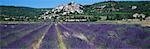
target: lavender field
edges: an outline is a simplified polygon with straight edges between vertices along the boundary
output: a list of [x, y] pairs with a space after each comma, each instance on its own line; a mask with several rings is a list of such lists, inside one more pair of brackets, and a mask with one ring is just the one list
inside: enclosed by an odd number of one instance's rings
[[0, 24], [0, 48], [3, 49], [149, 49], [150, 47], [150, 27], [144, 27], [140, 25], [136, 24], [109, 24], [91, 23], [39, 23], [35, 24]]

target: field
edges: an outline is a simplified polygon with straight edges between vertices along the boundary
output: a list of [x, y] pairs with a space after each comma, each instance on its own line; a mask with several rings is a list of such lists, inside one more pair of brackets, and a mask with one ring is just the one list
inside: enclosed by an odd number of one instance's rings
[[116, 24], [112, 23], [108, 24], [104, 23], [82, 23], [84, 22], [78, 23], [80, 22], [73, 23], [69, 22], [63, 23], [57, 23], [51, 22], [53, 23], [33, 23], [11, 24], [4, 24], [6, 23], [0, 24], [0, 48], [3, 49], [146, 49], [150, 48], [150, 27], [148, 26], [144, 26], [137, 24]]

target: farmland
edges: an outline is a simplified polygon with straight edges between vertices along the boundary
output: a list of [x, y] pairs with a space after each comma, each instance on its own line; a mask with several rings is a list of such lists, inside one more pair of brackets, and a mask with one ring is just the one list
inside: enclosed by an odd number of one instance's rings
[[145, 49], [150, 48], [149, 35], [150, 37], [150, 27], [146, 26], [142, 26], [138, 24], [120, 24], [108, 23], [110, 24], [102, 23], [98, 23], [92, 22], [94, 23], [86, 22], [88, 23], [80, 22], [66, 22], [60, 23], [52, 22], [46, 23], [42, 22], [44, 23], [35, 23], [9, 24], [0, 24], [0, 48], [3, 49]]
[[[42, 3], [46, 4], [48, 3], [37, 1], [41, 3], [39, 4], [34, 4], [39, 6], [36, 8], [32, 7], [27, 7], [24, 5], [20, 6], [10, 5], [0, 5], [0, 49], [150, 49], [150, 13], [150, 1], [110, 1], [97, 2], [89, 4], [77, 2], [73, 2], [70, 0], [71, 2], [60, 4], [60, 5], [56, 4], [54, 5], [55, 2], [49, 2], [47, 6], [52, 4], [53, 5], [57, 7], [43, 8], [37, 8], [43, 6]], [[18, 1], [12, 1], [18, 3], [20, 2]], [[24, 2], [20, 4], [26, 3], [27, 2], [22, 1]], [[59, 3], [58, 0], [57, 3]], [[65, 1], [67, 0], [62, 0]]]

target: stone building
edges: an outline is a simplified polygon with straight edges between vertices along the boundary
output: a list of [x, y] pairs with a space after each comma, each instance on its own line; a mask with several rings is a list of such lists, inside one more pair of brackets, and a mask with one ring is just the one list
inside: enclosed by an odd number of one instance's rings
[[60, 5], [53, 9], [52, 10], [53, 13], [61, 13], [61, 15], [64, 15], [72, 13], [83, 13], [82, 7], [83, 9], [82, 5], [72, 2], [71, 3], [64, 5]]
[[140, 18], [138, 17], [145, 18], [146, 15], [145, 15], [141, 13], [141, 14], [136, 13], [134, 14], [133, 15], [134, 18]]

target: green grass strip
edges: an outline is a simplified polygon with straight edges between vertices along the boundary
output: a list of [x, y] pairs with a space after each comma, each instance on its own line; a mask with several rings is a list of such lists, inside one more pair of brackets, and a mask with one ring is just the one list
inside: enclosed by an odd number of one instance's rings
[[61, 35], [61, 32], [57, 25], [55, 25], [55, 28], [57, 32], [58, 43], [59, 45], [59, 49], [66, 49], [66, 48]]

